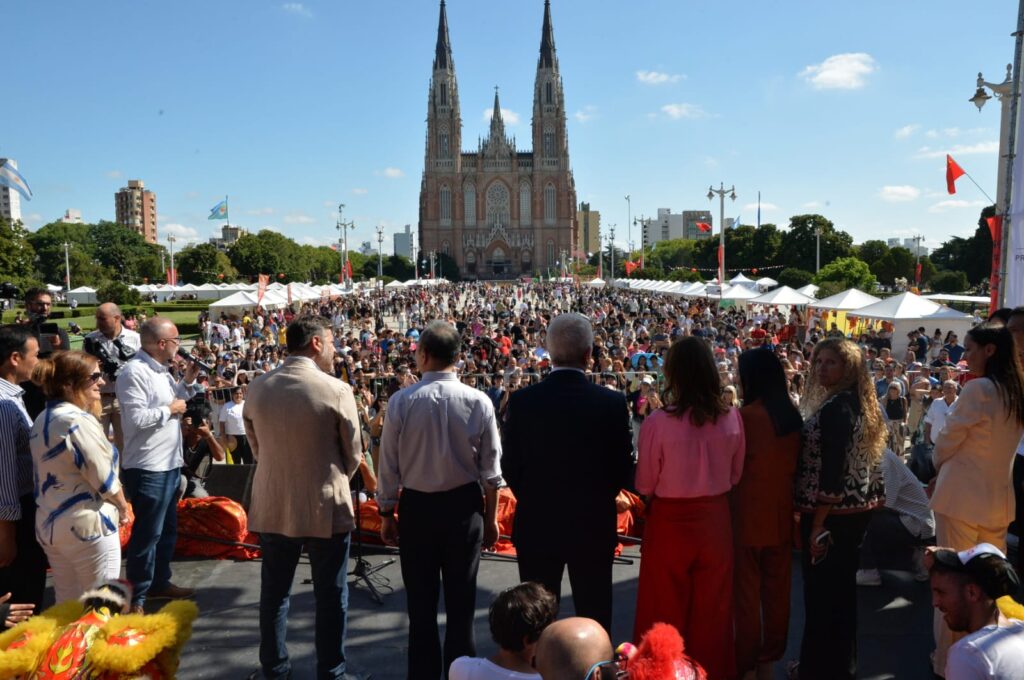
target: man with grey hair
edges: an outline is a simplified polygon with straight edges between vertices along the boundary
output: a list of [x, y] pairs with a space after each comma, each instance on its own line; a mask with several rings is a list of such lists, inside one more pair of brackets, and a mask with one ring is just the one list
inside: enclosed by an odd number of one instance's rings
[[105, 434], [112, 426], [115, 444], [120, 451], [124, 448], [124, 440], [121, 422], [121, 412], [119, 403], [116, 397], [116, 380], [126, 362], [141, 348], [140, 334], [123, 326], [121, 309], [114, 302], [107, 302], [98, 306], [95, 315], [97, 329], [84, 337], [83, 350], [96, 357], [103, 372], [105, 383], [100, 387], [101, 401], [101, 414], [100, 423]]
[[[381, 536], [385, 543], [399, 546], [403, 581], [406, 589], [409, 626], [407, 679], [432, 680], [447, 676], [450, 665], [459, 656], [476, 656], [473, 622], [476, 609], [476, 586], [481, 547], [490, 548], [498, 539], [497, 509], [501, 446], [493, 404], [486, 393], [462, 383], [454, 371], [461, 348], [461, 338], [454, 326], [443, 321], [431, 321], [420, 335], [414, 357], [422, 380], [399, 391], [389, 400], [380, 446], [378, 501], [382, 521]], [[445, 640], [442, 648], [438, 625], [438, 597], [443, 582], [446, 617]]]
[[[629, 416], [624, 394], [595, 385], [586, 374], [592, 362], [593, 332], [588, 318], [578, 314], [560, 314], [548, 326], [546, 343], [554, 368], [544, 381], [515, 392], [509, 400], [503, 425], [503, 475], [518, 499], [512, 537], [517, 553], [521, 581], [539, 581], [559, 598], [563, 571], [568, 568], [576, 615], [594, 619], [610, 631], [612, 616], [612, 565], [617, 539], [616, 496], [628, 483], [633, 463]], [[558, 530], [551, 530], [551, 504], [557, 504]]]
[[132, 611], [141, 612], [145, 599], [160, 597], [178, 598], [194, 596], [194, 590], [171, 584], [171, 562], [177, 535], [176, 495], [178, 491], [183, 460], [180, 420], [186, 409], [186, 401], [195, 395], [199, 364], [188, 362], [181, 381], [176, 380], [169, 371], [182, 341], [174, 322], [162, 317], [154, 317], [143, 325], [140, 332], [141, 348], [124, 366], [117, 378], [116, 393], [120, 406], [125, 445], [122, 454], [122, 482], [135, 516], [131, 537], [126, 549], [126, 576], [133, 586]]

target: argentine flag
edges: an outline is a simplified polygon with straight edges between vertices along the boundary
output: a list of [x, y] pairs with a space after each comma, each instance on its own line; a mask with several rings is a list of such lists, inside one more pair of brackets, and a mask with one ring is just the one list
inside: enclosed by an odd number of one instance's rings
[[33, 195], [31, 190], [24, 177], [13, 166], [9, 160], [5, 160], [0, 166], [0, 185], [5, 186], [18, 192], [27, 200], [31, 200]]
[[212, 208], [208, 219], [210, 220], [227, 219], [228, 209], [227, 200], [225, 199]]

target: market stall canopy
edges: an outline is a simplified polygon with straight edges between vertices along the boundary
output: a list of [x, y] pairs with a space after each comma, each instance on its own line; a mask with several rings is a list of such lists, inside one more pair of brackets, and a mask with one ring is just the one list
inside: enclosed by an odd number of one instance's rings
[[398, 280], [394, 280], [383, 287], [388, 290], [403, 289], [407, 286]]
[[856, 310], [852, 314], [860, 318], [881, 320], [890, 324], [894, 356], [900, 357], [905, 353], [909, 342], [907, 334], [923, 326], [929, 335], [937, 328], [942, 334], [952, 331], [962, 338], [973, 325], [973, 317], [909, 292], [905, 292]]
[[812, 297], [816, 295], [819, 289], [819, 286], [812, 284], [808, 284], [796, 289], [798, 293], [799, 292]]
[[741, 273], [740, 273], [730, 279], [728, 283], [732, 285], [751, 285], [756, 283]]
[[763, 277], [755, 281], [756, 285], [761, 288], [768, 289], [776, 287], [780, 284], [775, 280], [769, 277]]
[[854, 288], [842, 292], [814, 302], [810, 303], [809, 307], [813, 308], [846, 311], [857, 310], [880, 301], [881, 299]]
[[66, 297], [69, 302], [73, 300], [77, 301], [80, 304], [95, 304], [97, 301], [96, 290], [87, 286], [80, 286], [67, 292]]
[[752, 304], [783, 305], [808, 305], [816, 300], [787, 286], [783, 286], [761, 295], [753, 298], [748, 301]]
[[597, 288], [600, 287], [604, 287], [606, 284], [604, 280], [597, 278], [588, 281], [586, 285]]
[[743, 285], [732, 285], [725, 288], [718, 296], [723, 300], [741, 301], [745, 302], [749, 301], [753, 298], [759, 297], [759, 293]]
[[989, 297], [985, 296], [975, 296], [956, 294], [930, 294], [923, 297], [942, 302], [958, 302], [978, 304], [988, 305], [990, 301]]

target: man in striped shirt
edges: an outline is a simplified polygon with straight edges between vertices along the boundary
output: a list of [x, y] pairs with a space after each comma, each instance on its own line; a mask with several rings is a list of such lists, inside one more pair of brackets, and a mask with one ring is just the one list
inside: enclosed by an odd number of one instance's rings
[[24, 391], [18, 384], [29, 379], [38, 360], [39, 345], [29, 326], [23, 325], [0, 326], [0, 596], [11, 592], [13, 602], [34, 604], [37, 611], [41, 610], [47, 564], [45, 556], [35, 537], [35, 505], [33, 491], [32, 461], [29, 445], [29, 435], [32, 425], [23, 400]]

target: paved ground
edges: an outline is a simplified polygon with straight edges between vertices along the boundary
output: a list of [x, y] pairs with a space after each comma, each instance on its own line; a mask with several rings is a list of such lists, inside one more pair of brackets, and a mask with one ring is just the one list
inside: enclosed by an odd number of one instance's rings
[[[257, 666], [259, 562], [194, 560], [175, 562], [175, 583], [199, 588], [198, 600], [202, 613], [182, 661], [180, 678], [242, 679]], [[927, 584], [915, 583], [907, 572], [883, 572], [884, 586], [860, 591], [860, 677], [868, 679], [931, 680], [927, 657], [931, 649], [931, 611]], [[351, 589], [348, 644], [349, 658], [355, 669], [372, 672], [376, 679], [388, 680], [404, 678], [406, 661], [405, 598], [398, 567], [395, 563], [382, 571], [394, 588], [382, 605], [375, 604], [361, 588]], [[300, 564], [293, 595], [289, 639], [296, 678], [314, 678], [312, 585], [301, 583], [305, 575]], [[486, 624], [487, 606], [496, 593], [517, 581], [515, 563], [485, 559], [480, 572], [477, 624], [478, 654], [487, 655], [493, 650]], [[615, 621], [613, 635], [616, 642], [630, 639], [639, 562], [615, 566]], [[794, 574], [793, 611], [787, 659], [798, 654], [802, 617], [798, 572]], [[563, 616], [572, 611], [571, 597], [563, 601]], [[378, 553], [369, 557], [377, 565], [385, 556]], [[634, 548], [625, 555], [636, 558]], [[570, 592], [567, 579], [562, 592]], [[775, 677], [784, 677], [780, 666]]]

